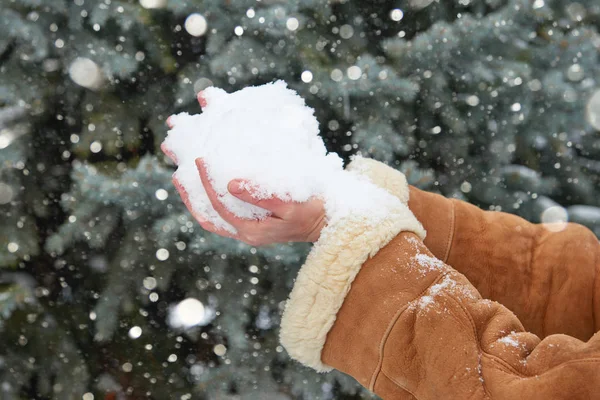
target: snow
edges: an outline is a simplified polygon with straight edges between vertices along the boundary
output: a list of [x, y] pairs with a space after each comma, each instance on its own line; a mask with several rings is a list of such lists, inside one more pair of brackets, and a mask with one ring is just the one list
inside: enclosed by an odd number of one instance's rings
[[131, 339], [138, 339], [142, 334], [142, 328], [138, 326], [134, 326], [129, 330], [128, 334]]
[[431, 271], [432, 270], [439, 269], [443, 268], [444, 264], [443, 262], [436, 258], [425, 254], [420, 253], [416, 255], [415, 254], [414, 258], [418, 263], [420, 267], [424, 267], [427, 269]]
[[186, 19], [184, 26], [187, 32], [191, 35], [197, 37], [203, 36], [207, 32], [208, 26], [206, 19], [202, 14], [194, 13], [189, 15]]
[[[498, 342], [517, 348], [521, 346], [521, 343], [520, 343], [514, 338], [509, 335], [501, 338], [497, 340]], [[511, 335], [515, 333], [514, 331], [510, 333], [512, 334]]]
[[82, 57], [78, 57], [73, 61], [69, 67], [69, 76], [77, 85], [94, 90], [98, 89], [102, 86], [103, 80], [103, 74], [101, 68], [91, 59]]
[[[458, 296], [470, 299], [475, 299], [476, 297], [468, 287], [457, 282], [451, 277], [451, 276], [447, 275], [440, 282], [430, 287], [427, 291], [425, 295], [418, 300], [418, 306], [422, 309], [434, 304], [436, 301], [436, 297], [444, 295]], [[434, 259], [442, 265], [444, 264], [441, 261]], [[428, 257], [432, 259], [434, 257]]]
[[478, 361], [477, 370], [479, 377], [479, 381], [483, 383], [484, 383], [484, 379], [482, 369], [482, 356], [480, 352], [478, 355]]
[[179, 114], [171, 117], [170, 121], [173, 126], [162, 146], [176, 157], [178, 168], [175, 175], [187, 192], [194, 212], [221, 228], [236, 234], [235, 228], [225, 222], [213, 208], [201, 183], [195, 161], [199, 157], [205, 161], [210, 180], [225, 207], [240, 218], [253, 219], [263, 219], [270, 215], [267, 211], [238, 199], [229, 193], [228, 185], [231, 180], [241, 179], [253, 182], [256, 198], [268, 198], [273, 196], [297, 202], [303, 202], [313, 197], [322, 197], [325, 201], [327, 219], [331, 224], [351, 214], [365, 217], [365, 222], [375, 225], [389, 213], [389, 209], [396, 206], [399, 200], [358, 174], [344, 171], [342, 159], [335, 153], [328, 154], [323, 141], [319, 134], [319, 126], [313, 111], [295, 91], [288, 89], [285, 82], [280, 81], [273, 83], [244, 89], [230, 94], [218, 88], [210, 87], [203, 92], [207, 105], [199, 115]]
[[412, 244], [415, 249], [419, 249], [417, 248], [423, 243], [414, 237], [411, 236], [406, 239], [406, 241], [411, 244]]
[[427, 295], [422, 296], [419, 300], [418, 304], [421, 309], [426, 308], [426, 307], [435, 303], [435, 296], [440, 295], [442, 291], [447, 290], [456, 286], [456, 282], [449, 277], [450, 276], [445, 276], [443, 280], [439, 283], [431, 286], [427, 292]]
[[430, 305], [434, 303], [434, 298], [431, 296], [422, 296], [419, 301], [419, 307], [423, 309]]
[[433, 296], [434, 296], [440, 293], [440, 291], [456, 286], [456, 282], [451, 279], [450, 277], [446, 276], [443, 281], [437, 284], [432, 286], [429, 290], [429, 294]]
[[586, 117], [589, 124], [596, 130], [600, 131], [600, 89], [597, 89], [591, 96], [586, 106]]
[[561, 206], [552, 206], [545, 209], [541, 214], [540, 218], [541, 222], [546, 229], [552, 232], [558, 232], [566, 229], [568, 220], [568, 213], [566, 209]]
[[170, 309], [168, 321], [170, 326], [174, 328], [181, 328], [185, 329], [197, 326], [204, 326], [211, 322], [213, 317], [211, 310], [205, 307], [203, 303], [194, 298], [186, 298]]
[[166, 7], [167, 3], [167, 0], [140, 0], [139, 2], [141, 6], [147, 9], [157, 9]]

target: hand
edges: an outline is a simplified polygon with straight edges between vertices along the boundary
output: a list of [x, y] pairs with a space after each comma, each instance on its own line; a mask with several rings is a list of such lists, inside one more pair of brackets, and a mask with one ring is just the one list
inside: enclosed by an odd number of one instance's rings
[[[275, 197], [264, 199], [256, 199], [257, 187], [250, 182], [241, 180], [234, 180], [228, 183], [228, 189], [231, 194], [241, 200], [270, 211], [271, 215], [263, 220], [249, 220], [237, 217], [224, 206], [209, 180], [205, 165], [201, 159], [197, 159], [196, 164], [204, 187], [213, 207], [225, 221], [235, 227], [238, 233], [234, 235], [223, 229], [218, 228], [213, 224], [195, 213], [192, 208], [186, 191], [177, 179], [173, 177], [173, 182], [189, 211], [205, 230], [227, 237], [233, 238], [254, 246], [261, 246], [275, 243], [296, 242], [316, 242], [326, 224], [324, 201], [318, 198], [313, 198], [303, 203], [286, 201]], [[206, 101], [201, 91], [198, 97], [202, 107], [206, 107]], [[167, 155], [176, 161], [169, 152], [164, 150]]]

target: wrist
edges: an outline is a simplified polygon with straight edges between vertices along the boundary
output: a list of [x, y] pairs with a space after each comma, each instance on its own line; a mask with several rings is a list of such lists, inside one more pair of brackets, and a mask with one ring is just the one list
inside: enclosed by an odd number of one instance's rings
[[321, 235], [322, 230], [324, 229], [327, 224], [327, 222], [325, 213], [322, 213], [320, 217], [318, 218], [310, 229], [309, 232], [307, 239], [305, 241], [307, 242], [314, 243], [318, 241]]

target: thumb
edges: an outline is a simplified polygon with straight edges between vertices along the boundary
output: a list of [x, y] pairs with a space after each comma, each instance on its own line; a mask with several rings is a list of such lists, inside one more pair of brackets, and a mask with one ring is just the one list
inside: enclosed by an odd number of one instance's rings
[[229, 192], [235, 197], [243, 201], [267, 210], [278, 216], [285, 206], [290, 206], [290, 203], [276, 197], [264, 198], [260, 198], [258, 195], [259, 189], [257, 187], [246, 181], [237, 179], [231, 181], [228, 185]]
[[208, 102], [205, 94], [204, 91], [200, 91], [197, 95], [197, 99], [200, 105], [203, 109], [207, 107], [208, 106]]
[[228, 187], [229, 192], [233, 195], [237, 197], [240, 195], [243, 195], [248, 192], [245, 188], [245, 181], [241, 180], [233, 180], [229, 182]]

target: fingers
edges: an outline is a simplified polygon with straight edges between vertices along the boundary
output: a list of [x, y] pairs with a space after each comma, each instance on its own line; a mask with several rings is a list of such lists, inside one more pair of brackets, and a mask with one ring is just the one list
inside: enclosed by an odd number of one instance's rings
[[196, 159], [196, 163], [202, 182], [212, 206], [220, 215], [224, 220], [238, 229], [238, 230], [249, 231], [256, 227], [257, 221], [243, 220], [238, 217], [227, 209], [219, 199], [219, 195], [214, 189], [210, 181], [204, 162], [200, 159]]
[[[178, 164], [177, 158], [174, 153], [167, 148], [164, 143], [160, 145], [163, 152], [173, 163]], [[205, 95], [203, 91], [200, 91], [197, 96], [198, 101], [201, 107], [204, 108], [206, 107], [208, 103]], [[166, 121], [166, 123], [169, 129], [174, 129], [175, 125], [173, 116], [169, 116]]]
[[[177, 157], [175, 155], [166, 145], [163, 141], [160, 147], [163, 152], [173, 163], [177, 165], [178, 163]], [[170, 130], [174, 128], [173, 117], [171, 116], [167, 119], [166, 123]]]
[[189, 199], [189, 195], [183, 186], [179, 181], [175, 175], [172, 180], [175, 187], [183, 201], [187, 209], [198, 222], [202, 228], [210, 232], [226, 237], [233, 238], [237, 237], [224, 229], [216, 227], [214, 224], [206, 220], [196, 213], [193, 208]]
[[289, 210], [294, 207], [294, 204], [286, 200], [275, 197], [261, 199], [258, 195], [258, 189], [249, 182], [242, 180], [233, 180], [228, 184], [228, 189], [231, 194], [237, 198], [243, 201], [254, 205], [269, 211], [272, 213], [273, 217], [281, 218], [282, 216], [286, 215]]
[[203, 108], [207, 107], [207, 101], [203, 91], [200, 91], [197, 96], [197, 99], [202, 109]]
[[176, 176], [173, 176], [172, 181], [175, 187], [183, 201], [185, 205], [188, 210], [192, 215], [201, 225], [207, 222], [195, 212], [193, 208], [189, 199], [189, 196], [186, 190], [180, 182]]
[[160, 147], [163, 152], [173, 163], [177, 165], [178, 163], [178, 162], [177, 158], [173, 152], [169, 149], [168, 148], [165, 143], [162, 143]]

